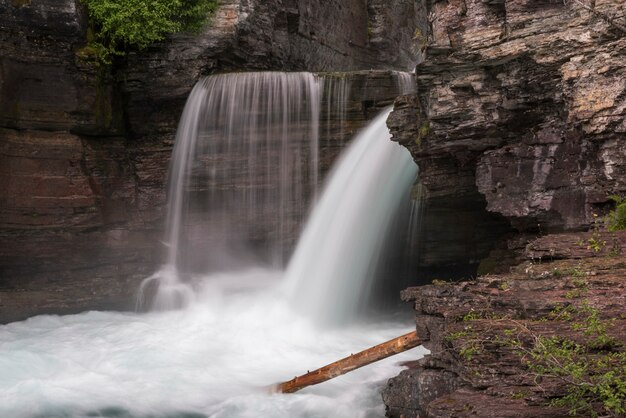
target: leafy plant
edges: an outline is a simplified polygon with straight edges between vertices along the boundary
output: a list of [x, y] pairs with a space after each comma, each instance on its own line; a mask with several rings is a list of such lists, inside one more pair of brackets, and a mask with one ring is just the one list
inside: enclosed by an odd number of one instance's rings
[[615, 209], [608, 214], [606, 219], [607, 223], [607, 227], [609, 231], [616, 231], [626, 229], [626, 197], [617, 196], [616, 195], [608, 197], [616, 203]]
[[594, 236], [588, 239], [588, 244], [587, 249], [588, 249], [592, 250], [594, 254], [596, 254], [600, 252], [604, 247], [606, 245], [606, 241], [603, 240], [598, 237]]
[[[542, 335], [532, 330], [518, 320], [504, 318], [497, 321], [508, 326], [491, 338], [480, 331], [466, 325], [463, 330], [446, 335], [445, 339], [464, 361], [471, 361], [476, 356], [486, 351], [494, 344], [507, 348], [518, 355], [522, 363], [535, 378], [535, 384], [541, 387], [543, 379], [558, 379], [563, 385], [565, 391], [561, 396], [550, 401], [550, 406], [566, 408], [570, 415], [576, 415], [593, 417], [604, 416], [609, 417], [626, 416], [626, 354], [618, 339], [610, 333], [614, 330], [616, 319], [602, 319], [599, 310], [590, 305], [588, 301], [584, 300], [577, 305], [569, 304], [559, 304], [546, 316], [539, 321], [562, 321], [570, 324], [570, 329], [575, 332], [571, 338], [554, 335]], [[485, 315], [472, 310], [459, 321], [475, 320]], [[587, 281], [575, 278], [572, 282], [577, 289], [586, 289]], [[520, 399], [526, 396], [517, 393], [513, 398]]]
[[100, 62], [110, 64], [114, 56], [124, 55], [131, 48], [143, 49], [157, 41], [163, 40], [167, 35], [184, 31], [199, 31], [217, 6], [219, 0], [81, 0], [87, 7], [93, 29], [88, 36], [88, 50], [82, 52], [87, 55], [96, 55]]
[[585, 301], [579, 309], [570, 305], [566, 307], [558, 306], [550, 315], [552, 319], [570, 321], [572, 330], [580, 332], [583, 338], [579, 342], [556, 336], [547, 337], [535, 335], [533, 347], [522, 349], [520, 353], [528, 369], [539, 377], [549, 377], [561, 379], [567, 387], [567, 395], [551, 401], [551, 405], [568, 408], [570, 415], [582, 414], [595, 417], [601, 412], [610, 416], [621, 416], [626, 413], [626, 353], [622, 351], [615, 351], [619, 342], [607, 332], [613, 326], [615, 321], [601, 319], [598, 310], [592, 307]]

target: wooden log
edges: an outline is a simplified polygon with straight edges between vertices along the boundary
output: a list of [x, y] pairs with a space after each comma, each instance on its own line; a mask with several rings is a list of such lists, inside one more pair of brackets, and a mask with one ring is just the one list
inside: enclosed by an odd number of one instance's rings
[[420, 342], [415, 331], [414, 331], [354, 354], [323, 367], [300, 376], [296, 377], [292, 380], [277, 384], [271, 387], [272, 392], [283, 393], [292, 393], [309, 386], [318, 384], [367, 365], [418, 346]]

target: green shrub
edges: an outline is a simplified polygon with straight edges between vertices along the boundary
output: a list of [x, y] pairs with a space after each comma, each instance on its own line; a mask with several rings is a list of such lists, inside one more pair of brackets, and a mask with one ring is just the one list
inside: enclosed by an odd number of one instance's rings
[[131, 48], [143, 49], [157, 41], [163, 40], [166, 35], [186, 31], [199, 31], [217, 6], [219, 0], [80, 0], [86, 5], [92, 25], [94, 29], [88, 36], [89, 45], [93, 50], [100, 61], [106, 64], [110, 64], [113, 57], [123, 55]]
[[609, 213], [607, 217], [608, 231], [616, 231], [626, 229], [626, 198], [624, 197], [614, 195], [609, 197], [610, 199], [614, 201], [616, 205], [614, 210]]

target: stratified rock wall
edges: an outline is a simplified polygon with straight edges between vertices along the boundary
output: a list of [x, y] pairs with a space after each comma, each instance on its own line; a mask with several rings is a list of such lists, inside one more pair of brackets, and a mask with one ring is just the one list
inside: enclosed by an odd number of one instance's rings
[[429, 32], [424, 41], [426, 46], [425, 61], [417, 66], [418, 96], [412, 103], [399, 102], [400, 110], [410, 118], [411, 123], [396, 122], [395, 138], [410, 149], [421, 169], [421, 179], [431, 195], [450, 199], [480, 193], [486, 201], [487, 210], [504, 216], [519, 230], [568, 230], [588, 227], [607, 203], [607, 195], [625, 193], [626, 148], [622, 143], [626, 138], [626, 34], [623, 29], [607, 22], [606, 16], [624, 20], [622, 2], [617, 0], [598, 0], [591, 11], [576, 1], [525, 1], [521, 0], [491, 1], [451, 0], [429, 2]]
[[[480, 264], [485, 271], [522, 259], [527, 262], [506, 275], [485, 275], [474, 282], [433, 285], [405, 290], [403, 298], [415, 302], [417, 330], [433, 354], [390, 381], [383, 395], [390, 417], [546, 417], [567, 416], [568, 410], [547, 407], [550, 400], [567, 394], [563, 381], [546, 379], [538, 386], [534, 376], [511, 348], [499, 343], [503, 327], [517, 321], [532, 335], [558, 335], [576, 339], [571, 324], [557, 321], [543, 323], [554, 307], [587, 304], [600, 312], [602, 319], [616, 318], [615, 332], [623, 350], [624, 266], [620, 255], [624, 244], [624, 234], [599, 233], [602, 217], [611, 207], [609, 195], [626, 195], [626, 24], [624, 4], [618, 0], [577, 1], [477, 0], [428, 1], [428, 29], [423, 38], [425, 60], [416, 67], [418, 94], [398, 98], [388, 124], [396, 140], [410, 149], [420, 168], [420, 177], [425, 190], [425, 235], [421, 238], [423, 251], [432, 255], [417, 254], [427, 265], [440, 266], [444, 280], [446, 268], [498, 248]], [[463, 247], [441, 245], [459, 242], [455, 234], [464, 236]], [[563, 231], [533, 241], [531, 236]], [[545, 265], [545, 258], [562, 260]], [[449, 248], [447, 254], [437, 248]]]

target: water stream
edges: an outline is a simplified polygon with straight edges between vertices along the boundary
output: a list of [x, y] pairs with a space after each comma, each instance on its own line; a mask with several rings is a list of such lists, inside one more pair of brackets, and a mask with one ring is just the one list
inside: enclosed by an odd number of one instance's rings
[[[310, 74], [263, 73], [251, 75], [228, 75], [208, 78], [193, 89], [181, 121], [171, 170], [167, 261], [162, 269], [144, 282], [143, 289], [159, 284], [153, 311], [145, 313], [95, 312], [64, 316], [40, 316], [0, 327], [0, 417], [380, 417], [385, 413], [379, 394], [387, 379], [401, 371], [398, 362], [422, 356], [421, 347], [293, 395], [271, 394], [264, 388], [409, 331], [414, 325], [410, 316], [359, 317], [358, 305], [363, 303], [375, 266], [400, 206], [406, 203], [417, 171], [405, 149], [389, 141], [385, 111], [355, 139], [328, 178], [286, 273], [277, 260], [288, 240], [287, 224], [306, 215], [306, 203], [314, 200], [319, 181], [316, 164], [319, 128], [319, 101], [324, 81]], [[254, 244], [259, 213], [270, 218], [271, 230], [276, 231], [266, 251], [258, 251]], [[193, 251], [202, 253], [217, 266], [208, 270], [186, 258]], [[235, 180], [245, 187], [232, 187]], [[211, 242], [206, 248], [201, 237]]]

